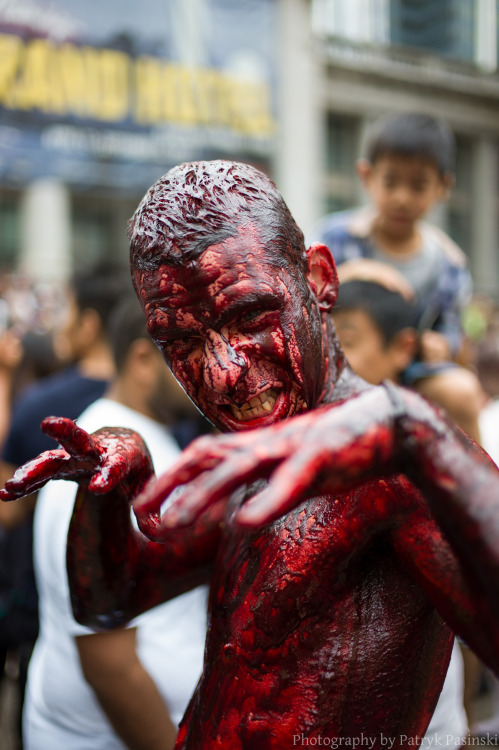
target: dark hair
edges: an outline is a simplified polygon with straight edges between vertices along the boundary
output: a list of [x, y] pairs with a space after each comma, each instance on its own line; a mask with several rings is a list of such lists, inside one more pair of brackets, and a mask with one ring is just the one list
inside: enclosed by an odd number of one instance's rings
[[381, 334], [385, 344], [388, 345], [399, 332], [406, 328], [414, 328], [416, 324], [416, 314], [415, 307], [400, 294], [385, 287], [375, 282], [358, 280], [352, 280], [340, 284], [337, 302], [332, 313], [344, 310], [362, 310], [372, 321]]
[[265, 174], [248, 164], [217, 160], [213, 161], [186, 163], [173, 168], [149, 189], [129, 223], [130, 261], [133, 270], [157, 269], [161, 264], [176, 266], [191, 263], [208, 247], [235, 235], [242, 225], [252, 223], [256, 226], [263, 245], [268, 251], [270, 260], [276, 265], [286, 265], [291, 273], [306, 272], [306, 256], [303, 236], [275, 185]]
[[106, 328], [111, 313], [123, 295], [132, 290], [131, 282], [127, 272], [123, 267], [104, 261], [91, 266], [81, 268], [74, 273], [71, 282], [71, 286], [78, 309], [82, 311], [89, 308], [95, 310], [101, 319], [104, 328]]
[[112, 353], [117, 372], [121, 372], [127, 356], [131, 344], [138, 339], [146, 339], [151, 340], [147, 331], [145, 315], [134, 292], [130, 291], [120, 302], [114, 309], [110, 318], [107, 330]]
[[455, 140], [451, 130], [444, 122], [429, 115], [416, 113], [403, 113], [382, 118], [374, 123], [368, 130], [366, 137], [364, 153], [369, 161], [373, 164], [383, 156], [398, 155], [409, 157], [418, 157], [430, 161], [436, 168], [441, 176], [455, 171]]

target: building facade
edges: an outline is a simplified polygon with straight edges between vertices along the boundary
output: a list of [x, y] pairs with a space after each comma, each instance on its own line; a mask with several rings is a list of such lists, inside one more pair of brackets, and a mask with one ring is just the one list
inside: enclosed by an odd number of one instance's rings
[[477, 291], [499, 297], [499, 82], [498, 59], [499, 0], [246, 0], [242, 3], [225, 0], [112, 0], [99, 4], [67, 0], [2, 0], [0, 14], [0, 268], [24, 270], [36, 278], [65, 279], [74, 266], [104, 256], [127, 260], [126, 223], [147, 187], [175, 163], [202, 158], [247, 159], [273, 176], [304, 232], [324, 213], [362, 203], [364, 199], [353, 168], [368, 124], [384, 113], [396, 111], [423, 111], [443, 117], [457, 135], [457, 183], [450, 200], [434, 217], [467, 252]]

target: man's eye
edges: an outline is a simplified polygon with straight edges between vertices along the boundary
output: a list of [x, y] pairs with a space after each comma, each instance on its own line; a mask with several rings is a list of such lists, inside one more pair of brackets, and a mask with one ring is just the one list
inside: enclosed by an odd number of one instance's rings
[[272, 324], [271, 323], [275, 320], [276, 312], [269, 310], [260, 311], [256, 310], [246, 312], [239, 320], [242, 325], [250, 328], [265, 327]]
[[161, 347], [169, 350], [179, 352], [179, 351], [186, 352], [190, 350], [196, 346], [196, 340], [189, 338], [184, 339], [180, 339], [161, 341], [158, 342]]
[[255, 310], [253, 311], [249, 311], [241, 316], [241, 321], [244, 322], [250, 322], [255, 320], [259, 318], [263, 313], [260, 311]]

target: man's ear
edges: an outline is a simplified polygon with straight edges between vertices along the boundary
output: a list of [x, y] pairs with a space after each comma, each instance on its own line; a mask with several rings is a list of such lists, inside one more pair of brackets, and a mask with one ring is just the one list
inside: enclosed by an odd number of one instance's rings
[[92, 308], [84, 308], [79, 315], [79, 338], [85, 346], [92, 346], [99, 338], [103, 332], [103, 323], [97, 311]]
[[408, 327], [399, 331], [391, 342], [390, 349], [393, 361], [398, 374], [400, 374], [409, 366], [416, 356], [419, 344], [418, 334], [414, 328]]
[[368, 191], [369, 185], [369, 179], [372, 173], [372, 166], [370, 162], [366, 159], [358, 159], [355, 165], [355, 169], [358, 176], [364, 189]]
[[455, 176], [452, 172], [446, 172], [441, 178], [441, 189], [440, 202], [446, 202], [449, 198], [451, 192], [455, 185], [456, 180]]
[[129, 346], [126, 358], [125, 368], [135, 381], [144, 387], [149, 387], [156, 382], [155, 360], [157, 351], [152, 341], [145, 337], [135, 339]]
[[310, 285], [318, 301], [320, 310], [324, 312], [330, 311], [334, 306], [337, 298], [338, 288], [338, 277], [335, 263], [331, 252], [327, 246], [321, 243], [314, 243], [307, 249], [308, 266], [307, 277]]

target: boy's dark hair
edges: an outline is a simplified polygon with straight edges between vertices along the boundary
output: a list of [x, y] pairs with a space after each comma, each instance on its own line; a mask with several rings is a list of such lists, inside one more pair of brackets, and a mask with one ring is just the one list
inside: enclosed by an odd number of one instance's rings
[[80, 311], [90, 308], [97, 312], [102, 322], [103, 328], [107, 327], [110, 315], [123, 295], [132, 291], [131, 279], [123, 266], [104, 261], [91, 266], [81, 268], [74, 273], [71, 280], [71, 286], [77, 306]]
[[134, 292], [129, 292], [114, 309], [109, 321], [108, 329], [108, 336], [115, 365], [118, 373], [120, 373], [125, 363], [129, 349], [132, 343], [138, 339], [146, 339], [151, 340], [147, 331], [145, 315]]
[[362, 310], [372, 321], [382, 336], [384, 343], [388, 346], [396, 335], [404, 328], [416, 328], [416, 315], [414, 306], [400, 294], [385, 287], [375, 282], [358, 280], [353, 280], [340, 284], [337, 302], [333, 311], [340, 312], [344, 310]]
[[455, 168], [455, 140], [452, 132], [448, 126], [442, 121], [429, 115], [416, 113], [402, 113], [381, 118], [369, 128], [366, 137], [364, 153], [369, 162], [373, 164], [383, 156], [398, 155], [409, 157], [418, 157], [430, 161], [437, 169], [441, 177], [447, 173], [453, 173]]

